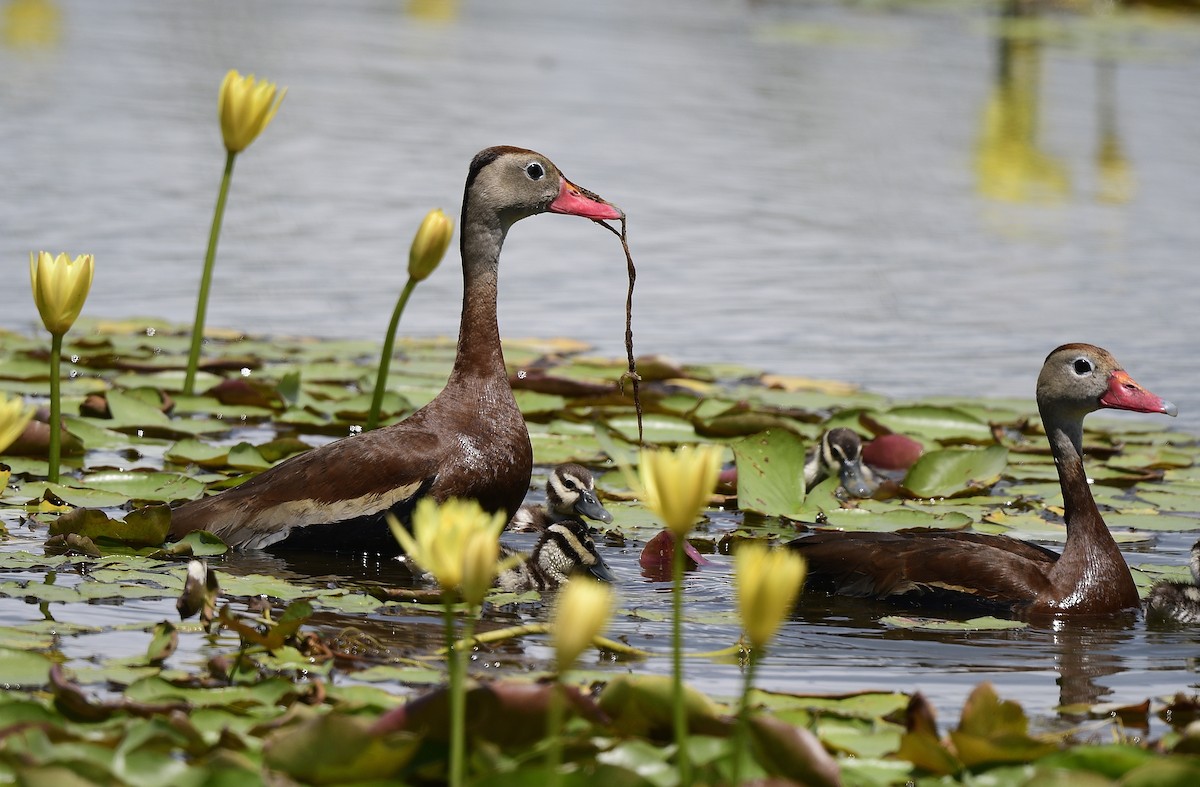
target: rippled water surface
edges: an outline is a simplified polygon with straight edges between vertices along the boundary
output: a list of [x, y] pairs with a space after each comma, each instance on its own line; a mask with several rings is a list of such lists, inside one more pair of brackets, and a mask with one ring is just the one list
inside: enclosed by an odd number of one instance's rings
[[[638, 350], [692, 361], [727, 360], [783, 373], [844, 379], [899, 398], [953, 393], [1028, 396], [1045, 353], [1067, 340], [1108, 346], [1143, 384], [1180, 404], [1180, 428], [1200, 432], [1198, 267], [1200, 25], [1192, 18], [1047, 16], [1027, 22], [1039, 37], [999, 38], [999, 12], [990, 5], [876, 7], [822, 3], [615, 0], [610, 2], [264, 2], [162, 3], [153, 0], [55, 1], [49, 43], [23, 47], [7, 26], [0, 67], [0, 329], [33, 330], [24, 261], [32, 248], [95, 253], [98, 269], [85, 314], [112, 317], [145, 314], [189, 322], [223, 156], [215, 115], [216, 87], [230, 66], [278, 80], [290, 90], [275, 123], [239, 160], [218, 257], [209, 323], [259, 333], [381, 337], [401, 285], [411, 231], [431, 206], [457, 212], [468, 160], [485, 145], [516, 144], [544, 151], [573, 179], [624, 208], [639, 275], [634, 326]], [[879, 626], [880, 611], [805, 604], [762, 671], [763, 684], [792, 690], [919, 689], [950, 705], [984, 677], [1040, 713], [1073, 698], [1135, 700], [1189, 685], [1196, 638], [1188, 633], [1072, 626], [997, 634], [915, 635]], [[510, 235], [502, 263], [501, 324], [504, 335], [571, 336], [621, 355], [626, 280], [620, 250], [610, 235], [578, 220], [551, 215], [523, 222]], [[461, 287], [452, 256], [411, 301], [401, 330], [418, 335], [454, 333]], [[633, 550], [615, 557], [626, 606], [665, 610], [664, 586], [641, 578]], [[724, 559], [689, 579], [696, 604], [728, 608], [731, 593]], [[719, 694], [735, 691], [737, 667], [696, 660], [688, 674]], [[661, 628], [631, 618], [616, 625], [634, 644], [666, 648]], [[728, 646], [735, 631], [698, 625], [689, 630], [696, 651]], [[1151, 553], [1131, 561], [1178, 561], [1191, 540], [1166, 535]]]

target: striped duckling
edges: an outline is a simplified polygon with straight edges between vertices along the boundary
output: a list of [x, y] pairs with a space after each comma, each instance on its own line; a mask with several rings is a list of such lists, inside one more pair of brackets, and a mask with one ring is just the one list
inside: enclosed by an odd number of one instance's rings
[[850, 428], [838, 427], [826, 431], [822, 434], [819, 444], [808, 451], [804, 468], [805, 489], [810, 489], [822, 481], [832, 476], [839, 477], [842, 487], [850, 497], [869, 498], [874, 490], [875, 480], [870, 470], [862, 463], [862, 442], [860, 436]]
[[1200, 623], [1200, 540], [1191, 547], [1189, 563], [1193, 583], [1160, 581], [1153, 585], [1145, 603], [1147, 619], [1152, 621], [1182, 624], [1193, 624]]
[[521, 506], [510, 522], [507, 529], [516, 532], [543, 532], [554, 522], [565, 521], [582, 522], [584, 518], [606, 523], [612, 523], [612, 516], [599, 501], [595, 493], [595, 483], [592, 473], [584, 466], [572, 462], [557, 466], [547, 479], [546, 488], [546, 505], [528, 504]]
[[550, 524], [542, 533], [529, 556], [521, 563], [500, 573], [495, 582], [495, 586], [508, 592], [522, 592], [532, 590], [544, 591], [561, 587], [572, 575], [585, 573], [602, 581], [613, 582], [615, 577], [598, 551], [586, 525], [582, 521], [570, 519]]

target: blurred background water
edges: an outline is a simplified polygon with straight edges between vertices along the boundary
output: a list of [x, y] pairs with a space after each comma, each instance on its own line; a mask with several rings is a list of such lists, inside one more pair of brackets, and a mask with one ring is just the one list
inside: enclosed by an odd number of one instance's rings
[[[33, 332], [37, 317], [29, 295], [26, 262], [31, 249], [95, 253], [98, 273], [84, 315], [119, 318], [142, 314], [190, 323], [224, 153], [216, 118], [216, 90], [229, 67], [275, 80], [290, 91], [277, 118], [238, 162], [218, 257], [208, 324], [252, 332], [380, 339], [402, 284], [412, 231], [430, 207], [457, 213], [468, 161], [483, 146], [512, 143], [545, 152], [574, 180], [624, 208], [638, 272], [634, 325], [637, 350], [687, 361], [732, 361], [781, 373], [847, 380], [895, 397], [981, 394], [1028, 397], [1045, 354], [1061, 342], [1086, 341], [1109, 347], [1140, 382], [1181, 405], [1180, 427], [1200, 432], [1199, 308], [1200, 190], [1200, 24], [1190, 15], [1085, 4], [750, 2], [743, 0], [608, 0], [604, 2], [399, 0], [164, 3], [153, 0], [3, 0], [0, 13], [0, 328]], [[876, 623], [877, 611], [812, 609], [808, 600], [762, 673], [764, 684], [789, 689], [922, 688], [936, 701], [957, 702], [983, 677], [1042, 713], [1071, 699], [1132, 701], [1181, 689], [1193, 679], [1194, 639], [1186, 632], [1041, 628], [1023, 633], [927, 636], [891, 631]], [[502, 264], [501, 327], [505, 336], [569, 336], [622, 355], [626, 266], [614, 237], [580, 220], [552, 215], [523, 222], [509, 236]], [[461, 285], [455, 253], [411, 300], [400, 330], [412, 336], [456, 332]], [[728, 606], [730, 583], [723, 564], [689, 579], [689, 593]], [[636, 581], [635, 550], [613, 560], [629, 577], [626, 605], [652, 604], [661, 587]], [[704, 661], [695, 666], [706, 686], [734, 693], [738, 668]], [[1191, 539], [1169, 534], [1146, 559], [1179, 560]], [[725, 645], [737, 632], [696, 626], [696, 649]], [[662, 645], [652, 631], [629, 619], [617, 627], [637, 644]]]
[[[84, 314], [111, 317], [146, 314], [190, 323], [223, 155], [215, 109], [219, 81], [231, 66], [275, 80], [290, 91], [271, 128], [238, 160], [218, 261], [208, 324], [261, 333], [380, 338], [401, 285], [411, 232], [432, 206], [457, 214], [467, 164], [477, 149], [513, 143], [547, 153], [573, 179], [624, 208], [639, 274], [634, 325], [637, 350], [687, 361], [730, 360], [776, 372], [847, 380], [896, 397], [950, 394], [1030, 396], [1043, 357], [1063, 341], [1105, 345], [1147, 386], [1180, 404], [1182, 427], [1200, 429], [1200, 371], [1193, 344], [1198, 333], [1200, 162], [1200, 25], [1189, 15], [983, 4], [611, 0], [601, 4], [414, 0], [161, 3], [150, 0], [5, 0], [0, 69], [0, 327], [32, 331], [37, 316], [27, 292], [26, 257], [33, 249], [95, 253], [99, 270]], [[625, 272], [616, 240], [583, 221], [540, 216], [513, 229], [502, 261], [501, 328], [506, 337], [564, 335], [589, 341], [605, 354], [622, 355]], [[455, 333], [461, 285], [454, 252], [411, 301], [400, 330], [412, 336]]]

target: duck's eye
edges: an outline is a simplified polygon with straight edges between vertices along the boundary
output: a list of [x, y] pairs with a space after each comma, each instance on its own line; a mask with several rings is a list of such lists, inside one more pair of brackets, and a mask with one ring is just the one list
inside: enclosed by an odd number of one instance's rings
[[539, 162], [531, 162], [525, 166], [525, 171], [530, 179], [536, 181], [542, 179], [545, 175], [545, 169]]
[[1076, 374], [1081, 376], [1089, 374], [1093, 371], [1093, 367], [1090, 361], [1084, 358], [1079, 358], [1074, 361], [1073, 367]]

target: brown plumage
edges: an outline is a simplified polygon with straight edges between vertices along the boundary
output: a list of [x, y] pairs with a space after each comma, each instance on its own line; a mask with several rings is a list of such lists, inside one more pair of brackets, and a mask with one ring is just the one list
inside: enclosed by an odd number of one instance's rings
[[566, 213], [596, 220], [621, 218], [620, 210], [573, 184], [544, 155], [505, 145], [484, 150], [471, 163], [466, 182], [460, 225], [464, 294], [457, 355], [447, 384], [435, 399], [402, 422], [325, 445], [287, 461], [224, 493], [183, 504], [172, 512], [171, 536], [176, 538], [195, 530], [209, 530], [234, 547], [261, 548], [273, 545], [302, 548], [329, 548], [392, 552], [398, 549], [383, 519], [389, 509], [406, 523], [418, 498], [428, 495], [440, 501], [450, 497], [475, 498], [488, 511], [504, 511], [510, 518], [522, 502], [532, 471], [532, 452], [527, 429], [508, 382], [497, 323], [498, 260], [506, 233], [517, 220], [543, 212]]
[[1012, 538], [967, 532], [893, 533], [823, 533], [793, 540], [789, 545], [808, 560], [808, 587], [849, 595], [884, 599], [914, 606], [963, 606], [1031, 614], [1109, 614], [1138, 608], [1139, 598], [1131, 574], [1092, 497], [1082, 461], [1082, 423], [1085, 415], [1103, 407], [1175, 415], [1176, 407], [1138, 386], [1106, 350], [1086, 344], [1068, 344], [1055, 349], [1046, 360], [1037, 382], [1037, 403], [1056, 464], [1064, 498], [1067, 539], [1061, 554]]

